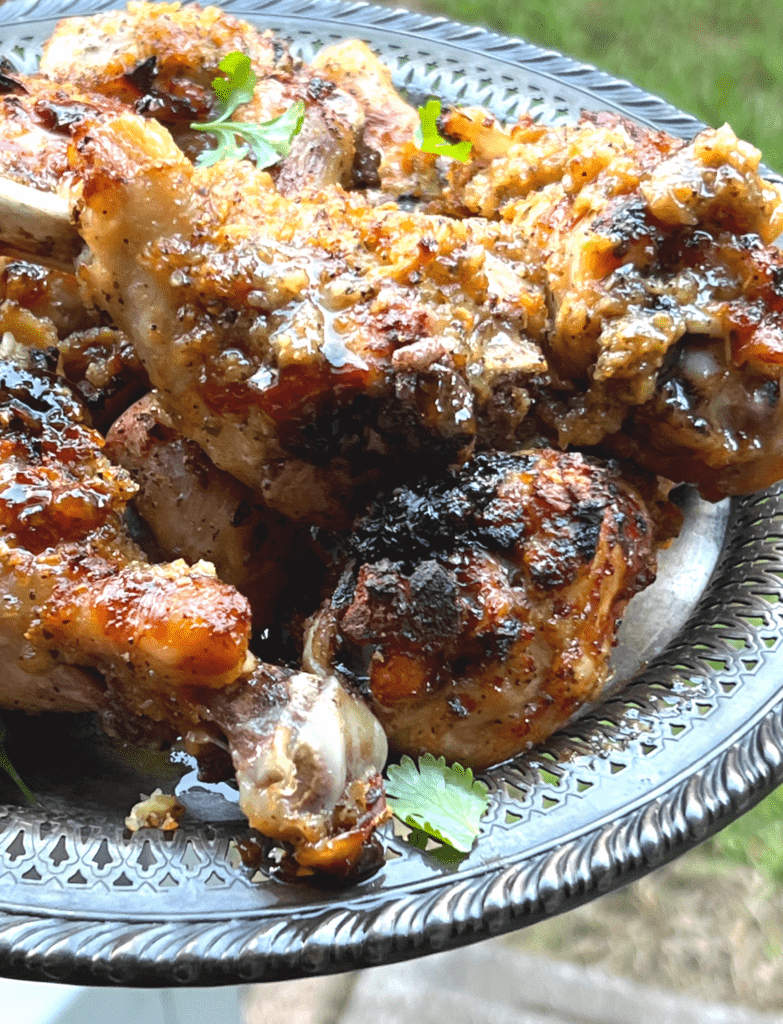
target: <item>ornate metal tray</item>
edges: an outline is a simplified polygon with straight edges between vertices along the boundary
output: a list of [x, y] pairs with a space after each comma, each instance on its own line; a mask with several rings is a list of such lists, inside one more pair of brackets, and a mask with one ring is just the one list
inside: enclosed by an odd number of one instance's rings
[[[12, 785], [0, 779], [0, 971], [8, 976], [95, 984], [160, 985], [252, 982], [353, 969], [449, 948], [534, 923], [628, 882], [695, 845], [751, 806], [783, 778], [783, 681], [780, 677], [783, 609], [783, 492], [776, 490], [712, 507], [684, 491], [688, 527], [665, 561], [658, 584], [631, 607], [615, 662], [617, 681], [631, 680], [543, 747], [485, 775], [493, 801], [472, 854], [453, 865], [411, 845], [390, 826], [383, 836], [387, 860], [380, 872], [346, 889], [284, 883], [242, 867], [234, 841], [246, 832], [228, 788], [210, 793], [193, 786], [187, 766], [167, 768], [116, 756], [84, 718], [13, 719], [14, 757], [46, 804], [44, 811], [21, 808]], [[581, 109], [613, 109], [675, 134], [692, 135], [700, 126], [694, 119], [632, 86], [552, 52], [483, 31], [416, 14], [330, 0], [230, 0], [226, 9], [285, 35], [305, 58], [331, 40], [360, 36], [377, 49], [392, 68], [396, 82], [415, 99], [430, 94], [464, 104], [481, 103], [506, 119], [527, 108], [546, 120], [576, 119]], [[36, 45], [49, 34], [57, 17], [109, 8], [111, 0], [11, 0], [0, 9], [1, 51], [23, 68], [34, 67]], [[177, 833], [124, 833], [122, 821], [131, 804], [160, 781], [170, 786], [177, 782], [191, 813]]]

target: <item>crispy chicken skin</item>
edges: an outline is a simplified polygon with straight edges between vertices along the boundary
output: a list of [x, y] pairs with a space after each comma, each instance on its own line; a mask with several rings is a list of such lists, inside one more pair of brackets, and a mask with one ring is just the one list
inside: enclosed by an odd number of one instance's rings
[[[452, 162], [445, 192], [410, 148], [415, 114], [395, 93], [386, 69], [362, 43], [345, 43], [323, 50], [310, 68], [301, 68], [273, 39], [215, 9], [136, 4], [128, 11], [62, 25], [42, 65], [59, 82], [19, 81], [6, 98], [10, 157], [29, 178], [32, 138], [60, 139], [41, 181], [63, 176], [63, 139], [79, 136], [76, 176], [112, 178], [113, 204], [138, 210], [137, 229], [121, 234], [145, 254], [148, 283], [170, 315], [158, 330], [175, 337], [180, 360], [170, 360], [166, 344], [155, 348], [172, 368], [184, 360], [210, 381], [186, 416], [176, 387], [152, 373], [178, 429], [205, 449], [216, 464], [262, 492], [277, 511], [332, 527], [350, 517], [406, 448], [440, 463], [465, 459], [475, 447], [513, 449], [541, 435], [559, 446], [598, 446], [679, 481], [692, 482], [710, 499], [767, 486], [783, 473], [783, 413], [779, 283], [783, 258], [770, 244], [783, 223], [780, 189], [759, 177], [759, 153], [722, 127], [686, 143], [611, 115], [591, 115], [574, 127], [547, 128], [525, 119], [508, 129], [481, 110], [449, 111], [441, 130], [474, 143], [472, 163]], [[196, 172], [157, 128], [135, 134], [128, 120], [111, 116], [119, 100], [152, 114], [147, 91], [207, 97], [218, 57], [228, 45], [251, 52], [261, 79], [255, 99], [239, 116], [252, 118], [283, 89], [310, 89], [309, 109], [323, 113], [339, 93], [343, 111], [355, 105], [345, 143], [323, 142], [344, 164], [337, 175], [306, 168], [316, 149], [273, 168], [276, 184], [247, 167]], [[117, 252], [108, 253], [89, 191], [83, 215], [93, 253], [90, 280], [93, 298], [127, 332], [114, 292], [129, 285]], [[408, 192], [433, 198], [427, 214], [377, 206], [377, 196], [340, 189], [366, 184], [375, 153], [378, 183], [388, 196]], [[81, 114], [61, 117], [44, 91], [60, 88], [64, 104], [75, 73]], [[132, 338], [149, 370], [152, 347], [143, 323]], [[249, 422], [217, 426], [209, 404]], [[111, 123], [102, 132], [106, 146], [84, 125], [87, 115]], [[153, 198], [159, 212], [145, 236], [138, 226]], [[191, 314], [199, 320], [198, 339], [187, 328]], [[178, 133], [185, 120], [165, 113]], [[82, 89], [104, 90], [91, 100]]]
[[95, 93], [86, 93], [72, 83], [60, 85], [40, 75], [28, 76], [14, 73], [12, 77], [4, 77], [4, 86], [0, 86], [0, 174], [44, 192], [60, 192], [69, 185], [67, 146], [72, 130], [87, 118], [92, 120], [106, 116], [116, 116], [126, 108], [119, 102]]
[[438, 481], [398, 489], [356, 524], [348, 546], [346, 566], [337, 586], [311, 622], [304, 665], [314, 672], [339, 672], [368, 699], [396, 752], [417, 755], [427, 751], [481, 769], [509, 758], [549, 736], [587, 702], [599, 697], [607, 677], [607, 661], [622, 614], [630, 598], [655, 578], [655, 528], [643, 499], [614, 469], [578, 455], [543, 449], [511, 454], [482, 454]]
[[253, 100], [236, 111], [233, 119], [261, 123], [280, 115], [297, 100], [305, 102], [306, 119], [289, 155], [271, 172], [281, 193], [293, 195], [329, 184], [380, 190], [382, 196], [395, 198], [405, 195], [432, 198], [441, 188], [434, 155], [419, 152], [412, 137], [419, 115], [394, 89], [389, 70], [366, 45], [354, 39], [322, 49], [309, 66], [293, 59], [285, 43], [216, 8], [174, 3], [148, 4], [129, 2], [127, 11], [64, 20], [44, 47], [40, 71], [51, 79], [120, 99], [139, 113], [167, 125], [181, 147], [192, 157], [208, 144], [203, 135], [189, 129], [190, 122], [206, 122], [218, 113], [211, 85], [223, 56], [238, 51], [248, 55], [259, 80]]
[[[26, 310], [41, 323], [46, 323], [47, 338], [59, 340], [80, 331], [86, 331], [99, 326], [99, 319], [94, 311], [86, 309], [74, 274], [49, 269], [31, 261], [8, 257], [0, 257], [0, 302], [11, 304], [17, 308]], [[44, 347], [55, 342], [48, 340], [44, 343], [34, 347]], [[12, 328], [17, 341], [21, 340]]]
[[530, 401], [527, 386], [546, 372], [546, 364], [529, 335], [542, 332], [547, 310], [533, 269], [520, 260], [513, 236], [502, 224], [452, 220], [368, 204], [361, 195], [333, 189], [295, 203], [278, 194], [267, 175], [244, 162], [194, 170], [161, 126], [127, 115], [89, 129], [73, 150], [83, 190], [77, 209], [79, 228], [90, 250], [79, 272], [93, 299], [132, 340], [176, 429], [204, 449], [215, 464], [263, 494], [266, 502], [289, 517], [320, 525], [334, 525], [360, 480], [374, 458], [410, 471], [417, 461], [440, 465], [464, 458], [474, 446], [478, 422], [491, 421], [495, 389], [508, 389], [512, 397], [499, 407], [512, 424], [525, 417]]
[[[184, 7], [179, 3], [146, 4], [131, 1], [125, 10], [115, 10], [91, 16], [62, 19], [44, 46], [40, 64], [41, 73], [52, 80], [74, 85], [89, 91], [115, 96], [128, 106], [140, 102], [143, 96], [139, 69], [149, 63], [148, 76], [155, 89], [139, 111], [166, 120], [165, 98], [179, 97], [185, 115], [191, 120], [207, 119], [213, 112], [214, 98], [210, 87], [222, 57], [233, 51], [248, 53], [256, 71], [291, 70], [292, 60], [285, 45], [215, 7], [200, 8], [196, 3]], [[157, 97], [161, 113], [148, 109]]]
[[[76, 146], [75, 168], [84, 185], [79, 226], [91, 252], [81, 271], [97, 303], [130, 335], [179, 430], [202, 446], [216, 464], [265, 494], [278, 511], [326, 525], [335, 510], [334, 492], [346, 489], [345, 459], [371, 449], [393, 462], [401, 451], [441, 464], [466, 459], [475, 446], [510, 449], [541, 431], [561, 445], [603, 446], [655, 472], [696, 484], [709, 499], [767, 486], [783, 473], [783, 400], [780, 393], [781, 303], [776, 292], [783, 256], [766, 244], [781, 219], [778, 191], [758, 177], [756, 153], [723, 131], [703, 134], [689, 146], [613, 119], [569, 129], [520, 128], [505, 158], [456, 174], [448, 211], [428, 214], [372, 205], [359, 195], [332, 188], [292, 204], [248, 164], [194, 171], [162, 129], [126, 116], [95, 126]], [[711, 199], [696, 203], [697, 224], [673, 225], [671, 155], [700, 169]], [[284, 481], [309, 474], [323, 509], [294, 509], [297, 487], [273, 487], [272, 478], [285, 464]], [[493, 219], [462, 214], [479, 196]], [[325, 455], [324, 436], [348, 442], [350, 453], [336, 441]]]
[[52, 80], [121, 100], [136, 112], [167, 125], [184, 151], [194, 157], [213, 143], [202, 132], [191, 130], [190, 123], [211, 121], [219, 112], [211, 83], [220, 73], [218, 63], [230, 52], [246, 53], [259, 80], [252, 102], [242, 105], [232, 118], [240, 121], [262, 123], [282, 114], [300, 99], [306, 106], [305, 121], [288, 157], [272, 170], [281, 192], [295, 194], [303, 189], [338, 183], [349, 187], [353, 180], [357, 143], [365, 122], [362, 104], [330, 80], [293, 59], [284, 43], [215, 7], [183, 6], [178, 3], [147, 4], [130, 2], [127, 10], [63, 20], [43, 49], [41, 72]]
[[[66, 385], [51, 374], [3, 360], [0, 367], [0, 639], [6, 666], [0, 682], [0, 706], [23, 710], [96, 710], [108, 731], [134, 741], [203, 734], [205, 723], [224, 733], [240, 782], [240, 804], [255, 829], [290, 844], [310, 869], [350, 873], [360, 859], [372, 830], [387, 815], [378, 773], [387, 753], [381, 728], [364, 705], [343, 691], [340, 683], [259, 664], [249, 650], [251, 614], [248, 602], [232, 587], [218, 580], [209, 562], [149, 564], [127, 533], [121, 514], [136, 488], [126, 472], [105, 459], [101, 436], [85, 425], [82, 409]], [[276, 781], [276, 798], [256, 790]]]
[[509, 132], [488, 128], [464, 113], [446, 117], [446, 130], [475, 139], [481, 127], [494, 141], [481, 140], [471, 165], [453, 164], [444, 202], [435, 207], [460, 215], [502, 219], [530, 241], [529, 259], [546, 269], [546, 289], [552, 317], [544, 347], [554, 383], [536, 407], [560, 446], [600, 444], [674, 480], [692, 482], [711, 500], [768, 486], [783, 474], [783, 409], [780, 386], [783, 345], [783, 254], [770, 245], [783, 228], [782, 187], [760, 177], [758, 150], [736, 138], [728, 127], [703, 131], [690, 143], [642, 128], [611, 114], [589, 115], [576, 127], [549, 128], [524, 120]]
[[57, 370], [76, 390], [89, 414], [90, 424], [104, 433], [124, 410], [150, 388], [146, 372], [127, 338], [113, 327], [99, 324], [100, 318], [94, 309], [85, 309], [75, 276], [22, 260], [0, 257], [0, 337], [12, 337], [15, 345], [34, 354], [38, 366]]

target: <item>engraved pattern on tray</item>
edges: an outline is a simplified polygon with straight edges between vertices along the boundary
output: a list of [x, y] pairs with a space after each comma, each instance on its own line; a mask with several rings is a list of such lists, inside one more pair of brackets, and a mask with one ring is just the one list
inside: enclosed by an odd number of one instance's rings
[[[631, 880], [704, 839], [764, 795], [783, 777], [783, 691], [779, 678], [783, 565], [783, 496], [776, 490], [733, 502], [717, 529], [718, 562], [689, 619], [629, 686], [533, 752], [483, 775], [491, 790], [491, 808], [471, 855], [452, 867], [409, 845], [392, 825], [383, 834], [387, 863], [380, 873], [344, 891], [280, 883], [242, 867], [234, 840], [245, 832], [235, 817], [209, 822], [190, 819], [177, 834], [127, 833], [122, 826], [132, 774], [122, 777], [110, 797], [100, 797], [102, 763], [81, 787], [56, 776], [43, 794], [46, 810], [0, 805], [0, 968], [5, 975], [86, 983], [177, 984], [237, 983], [351, 969], [443, 949], [535, 922]], [[503, 118], [528, 110], [546, 121], [574, 120], [582, 108], [618, 110], [674, 134], [693, 135], [700, 123], [636, 87], [558, 54], [478, 29], [419, 14], [327, 0], [225, 4], [228, 10], [282, 33], [305, 58], [336, 38], [362, 37], [391, 65], [396, 83], [414, 99], [433, 93], [451, 102], [485, 104]], [[4, 54], [24, 70], [34, 67], [37, 47], [60, 16], [110, 8], [113, 3], [11, 0], [0, 9]]]

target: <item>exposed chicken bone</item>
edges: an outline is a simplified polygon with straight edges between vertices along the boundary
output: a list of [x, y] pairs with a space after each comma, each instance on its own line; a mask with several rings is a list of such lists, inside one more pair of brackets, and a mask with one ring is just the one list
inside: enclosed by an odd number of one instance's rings
[[50, 266], [68, 271], [73, 271], [74, 261], [81, 251], [83, 244], [70, 218], [69, 202], [65, 197], [52, 193], [47, 193], [4, 177], [0, 177], [0, 244], [7, 251], [33, 257]]

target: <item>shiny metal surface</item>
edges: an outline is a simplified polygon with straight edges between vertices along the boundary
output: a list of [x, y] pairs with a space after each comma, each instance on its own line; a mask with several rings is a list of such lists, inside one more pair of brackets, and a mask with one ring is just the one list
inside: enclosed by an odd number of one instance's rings
[[[228, 791], [194, 795], [186, 825], [175, 834], [125, 833], [122, 820], [137, 796], [159, 784], [194, 793], [187, 764], [170, 766], [154, 758], [117, 757], [85, 718], [13, 719], [19, 767], [45, 801], [45, 809], [21, 808], [11, 785], [0, 779], [0, 972], [9, 976], [101, 984], [156, 985], [239, 983], [353, 969], [452, 947], [533, 923], [624, 884], [698, 843], [759, 799], [783, 778], [781, 648], [783, 557], [783, 496], [777, 490], [711, 507], [686, 492], [687, 529], [665, 558], [659, 583], [633, 603], [614, 662], [615, 680], [629, 683], [541, 748], [485, 774], [492, 796], [482, 835], [470, 855], [452, 865], [410, 845], [390, 825], [383, 836], [387, 862], [379, 873], [347, 889], [281, 883], [243, 868], [234, 841], [245, 833]], [[391, 64], [396, 83], [415, 99], [431, 93], [459, 103], [483, 103], [504, 118], [528, 108], [546, 120], [575, 119], [583, 108], [620, 110], [643, 122], [687, 137], [701, 127], [694, 119], [630, 85], [550, 51], [440, 19], [335, 0], [256, 3], [226, 3], [228, 9], [290, 38], [304, 58], [334, 38], [363, 37]], [[21, 67], [34, 67], [35, 49], [59, 16], [109, 8], [111, 3], [9, 0], [0, 10], [3, 52]]]

